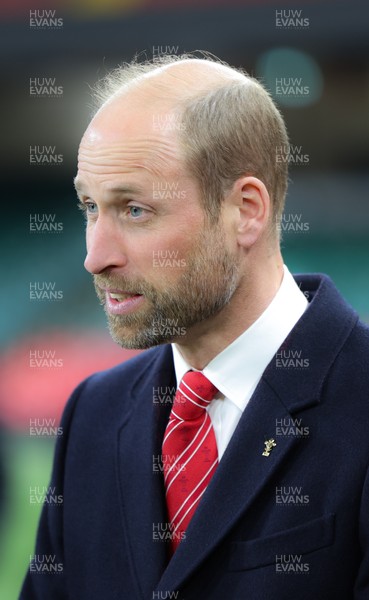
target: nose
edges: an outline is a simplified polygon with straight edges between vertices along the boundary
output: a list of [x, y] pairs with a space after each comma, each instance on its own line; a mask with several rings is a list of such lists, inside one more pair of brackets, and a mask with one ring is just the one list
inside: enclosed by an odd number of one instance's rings
[[117, 225], [113, 220], [100, 215], [96, 222], [88, 226], [86, 232], [86, 236], [87, 254], [84, 263], [86, 270], [93, 274], [98, 274], [107, 269], [118, 268], [124, 267], [127, 263], [127, 258], [123, 248], [123, 241]]

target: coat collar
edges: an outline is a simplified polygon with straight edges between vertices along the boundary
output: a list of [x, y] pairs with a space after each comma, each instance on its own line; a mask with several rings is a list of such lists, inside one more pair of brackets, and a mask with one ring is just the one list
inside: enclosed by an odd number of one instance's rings
[[299, 353], [302, 359], [307, 359], [309, 366], [302, 371], [296, 368], [280, 368], [277, 355], [269, 364], [262, 377], [275, 392], [289, 412], [294, 413], [320, 401], [323, 385], [334, 362], [344, 343], [358, 320], [358, 316], [344, 300], [328, 276], [320, 274], [310, 274], [308, 275], [294, 275], [295, 280], [309, 300], [309, 306], [284, 342], [279, 350], [286, 356], [291, 356], [292, 352]]

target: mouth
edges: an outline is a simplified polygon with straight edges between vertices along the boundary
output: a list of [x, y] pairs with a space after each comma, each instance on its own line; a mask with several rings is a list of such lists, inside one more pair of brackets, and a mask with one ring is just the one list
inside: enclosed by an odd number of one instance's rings
[[125, 314], [133, 312], [139, 307], [144, 300], [144, 296], [142, 294], [138, 294], [126, 291], [118, 290], [105, 289], [105, 303], [106, 309], [108, 313], [117, 315], [120, 314]]
[[118, 302], [122, 302], [130, 298], [141, 296], [142, 295], [128, 292], [114, 292], [107, 290], [106, 291], [109, 296], [111, 300]]

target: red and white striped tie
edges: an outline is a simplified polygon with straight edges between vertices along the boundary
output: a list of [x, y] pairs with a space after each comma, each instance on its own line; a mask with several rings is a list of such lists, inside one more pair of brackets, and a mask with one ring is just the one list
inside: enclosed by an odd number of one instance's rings
[[169, 421], [165, 433], [162, 449], [163, 466], [168, 514], [171, 524], [171, 544], [173, 553], [180, 542], [185, 536], [185, 532], [192, 517], [214, 473], [219, 461], [215, 435], [211, 420], [206, 410], [218, 390], [201, 372], [188, 371], [182, 379], [175, 396]]

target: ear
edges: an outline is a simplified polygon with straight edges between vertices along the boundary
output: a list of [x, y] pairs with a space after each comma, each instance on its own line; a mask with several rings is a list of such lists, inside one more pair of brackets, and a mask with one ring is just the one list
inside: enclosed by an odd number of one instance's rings
[[257, 178], [252, 176], [245, 176], [236, 180], [231, 193], [234, 206], [237, 210], [236, 217], [236, 226], [237, 240], [240, 246], [250, 248], [260, 237], [267, 228], [269, 223], [269, 218], [271, 210], [271, 203], [269, 194], [263, 182]]

